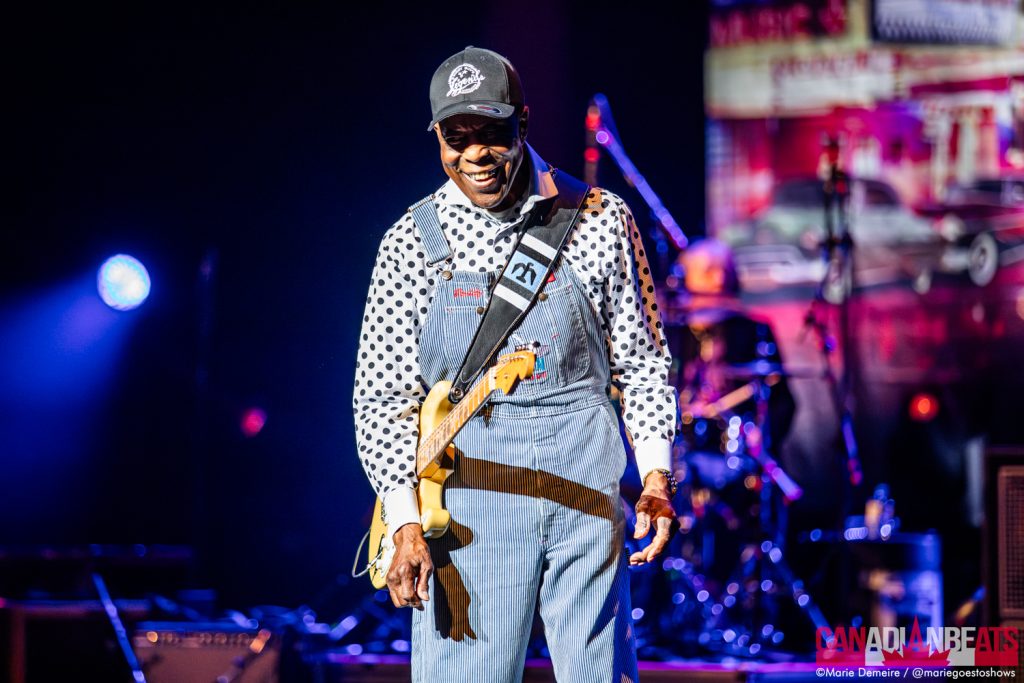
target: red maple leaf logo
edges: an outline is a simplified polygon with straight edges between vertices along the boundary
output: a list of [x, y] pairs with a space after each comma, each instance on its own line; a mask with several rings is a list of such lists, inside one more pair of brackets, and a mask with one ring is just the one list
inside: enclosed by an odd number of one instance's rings
[[883, 652], [883, 663], [887, 666], [945, 667], [949, 666], [948, 658], [950, 650], [930, 652], [928, 644], [922, 636], [917, 617], [915, 618], [908, 641], [903, 644], [902, 652], [897, 651]]
[[929, 653], [926, 647], [923, 652], [909, 650], [909, 648], [904, 648], [904, 654], [897, 651], [883, 652], [884, 661], [884, 665], [889, 666], [923, 666], [940, 667], [949, 666], [948, 657], [950, 651], [937, 651]]

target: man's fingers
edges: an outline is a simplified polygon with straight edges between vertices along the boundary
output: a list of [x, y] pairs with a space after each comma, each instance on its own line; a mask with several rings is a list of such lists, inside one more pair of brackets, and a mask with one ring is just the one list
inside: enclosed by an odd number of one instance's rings
[[403, 595], [400, 591], [400, 587], [396, 587], [393, 588], [389, 587], [389, 594], [394, 605], [399, 608], [409, 607], [411, 603], [408, 598]]
[[429, 601], [429, 579], [432, 573], [433, 568], [430, 562], [421, 562], [416, 591], [417, 595], [422, 601]]
[[644, 512], [637, 512], [634, 535], [634, 539], [640, 539], [646, 536], [649, 531], [649, 522], [650, 518], [648, 513]]
[[389, 576], [388, 586], [393, 604], [397, 607], [411, 607], [420, 608], [421, 604], [416, 589], [417, 575], [411, 563], [394, 569], [394, 573]]
[[409, 567], [403, 574], [400, 587], [400, 596], [404, 601], [405, 606], [418, 607], [420, 602], [415, 590], [416, 588], [416, 580], [417, 576], [414, 572], [413, 568]]
[[[659, 517], [656, 521], [656, 533], [650, 544], [642, 550], [632, 554], [629, 559], [631, 565], [635, 565], [644, 564], [653, 560], [662, 552], [671, 539], [672, 519], [665, 517]], [[640, 514], [638, 514], [637, 530], [639, 533], [640, 527]], [[638, 533], [635, 537], [640, 538], [643, 536]]]
[[648, 563], [654, 560], [664, 547], [664, 542], [660, 543], [656, 539], [651, 541], [653, 542], [642, 550], [632, 554], [630, 557], [630, 564], [635, 565], [639, 565]]
[[413, 597], [415, 597], [412, 593], [406, 592], [403, 585], [401, 583], [394, 585], [389, 585], [389, 591], [391, 599], [394, 605], [399, 608], [410, 606]]
[[393, 604], [397, 607], [411, 607], [422, 609], [422, 601], [429, 598], [429, 579], [433, 571], [433, 567], [428, 546], [422, 536], [422, 530], [418, 524], [405, 524], [394, 534], [396, 550], [387, 579], [388, 586]]
[[412, 607], [418, 609], [422, 608], [421, 599], [413, 593], [409, 595], [402, 594], [397, 591], [391, 591], [391, 598], [394, 605], [399, 608]]
[[662, 516], [656, 520], [657, 531], [652, 543], [645, 549], [648, 562], [655, 559], [665, 548], [671, 537], [671, 520]]
[[641, 565], [646, 564], [654, 558], [649, 556], [650, 552], [652, 546], [648, 546], [642, 550], [632, 554], [629, 559], [630, 565]]

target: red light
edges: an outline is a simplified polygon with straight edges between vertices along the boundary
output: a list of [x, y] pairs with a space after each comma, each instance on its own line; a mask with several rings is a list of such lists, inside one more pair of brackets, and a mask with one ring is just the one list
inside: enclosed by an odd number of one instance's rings
[[242, 415], [240, 423], [240, 428], [243, 435], [248, 438], [252, 438], [258, 435], [262, 430], [266, 423], [267, 415], [265, 411], [260, 408], [253, 407], [245, 410]]
[[593, 147], [590, 147], [585, 150], [584, 158], [587, 163], [597, 163], [600, 158], [600, 153], [598, 149]]
[[909, 414], [912, 419], [918, 422], [927, 422], [933, 420], [937, 415], [940, 407], [937, 398], [930, 394], [923, 392], [913, 396], [909, 405]]
[[600, 120], [600, 116], [595, 114], [588, 114], [585, 120], [586, 130], [593, 131], [597, 130]]

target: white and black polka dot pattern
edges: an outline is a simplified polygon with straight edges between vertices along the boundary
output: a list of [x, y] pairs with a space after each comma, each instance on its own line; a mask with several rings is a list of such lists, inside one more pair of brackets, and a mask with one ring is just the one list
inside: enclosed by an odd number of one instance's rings
[[[414, 463], [418, 428], [418, 408], [429, 389], [420, 376], [418, 337], [433, 294], [437, 271], [426, 266], [427, 257], [411, 215], [407, 214], [386, 232], [380, 247], [367, 300], [358, 353], [353, 402], [359, 455], [378, 495], [415, 483]], [[590, 192], [580, 219], [570, 234], [563, 256], [587, 290], [587, 297], [598, 314], [608, 349], [612, 380], [622, 391], [624, 422], [634, 441], [671, 440], [674, 428], [674, 393], [667, 380], [670, 361], [664, 330], [657, 311], [653, 283], [641, 237], [629, 209], [621, 198], [597, 187]], [[500, 215], [450, 200], [448, 194], [455, 191], [449, 182], [436, 193], [440, 219], [453, 253], [453, 266], [457, 271], [498, 272], [513, 250], [521, 203]]]

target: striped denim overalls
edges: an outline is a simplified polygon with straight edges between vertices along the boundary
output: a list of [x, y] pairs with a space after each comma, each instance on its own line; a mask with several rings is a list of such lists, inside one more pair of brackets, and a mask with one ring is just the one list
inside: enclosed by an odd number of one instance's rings
[[[608, 352], [596, 314], [572, 268], [560, 262], [544, 290], [546, 298], [536, 303], [500, 353], [512, 351], [517, 343], [539, 342], [534, 378], [521, 382], [509, 396], [500, 395], [466, 425], [454, 441], [458, 454], [455, 471], [446, 484], [445, 503], [453, 518], [449, 533], [429, 543], [435, 567], [425, 611], [413, 613], [412, 679], [417, 683], [495, 683], [520, 681], [535, 611], [539, 608], [557, 680], [564, 683], [637, 681], [619, 483], [626, 461], [616, 415], [607, 398], [609, 379]], [[497, 274], [450, 271], [450, 278], [440, 276], [419, 340], [422, 376], [428, 384], [454, 377], [481, 318], [479, 311]], [[430, 262], [443, 264], [451, 251], [435, 218], [416, 221]]]

